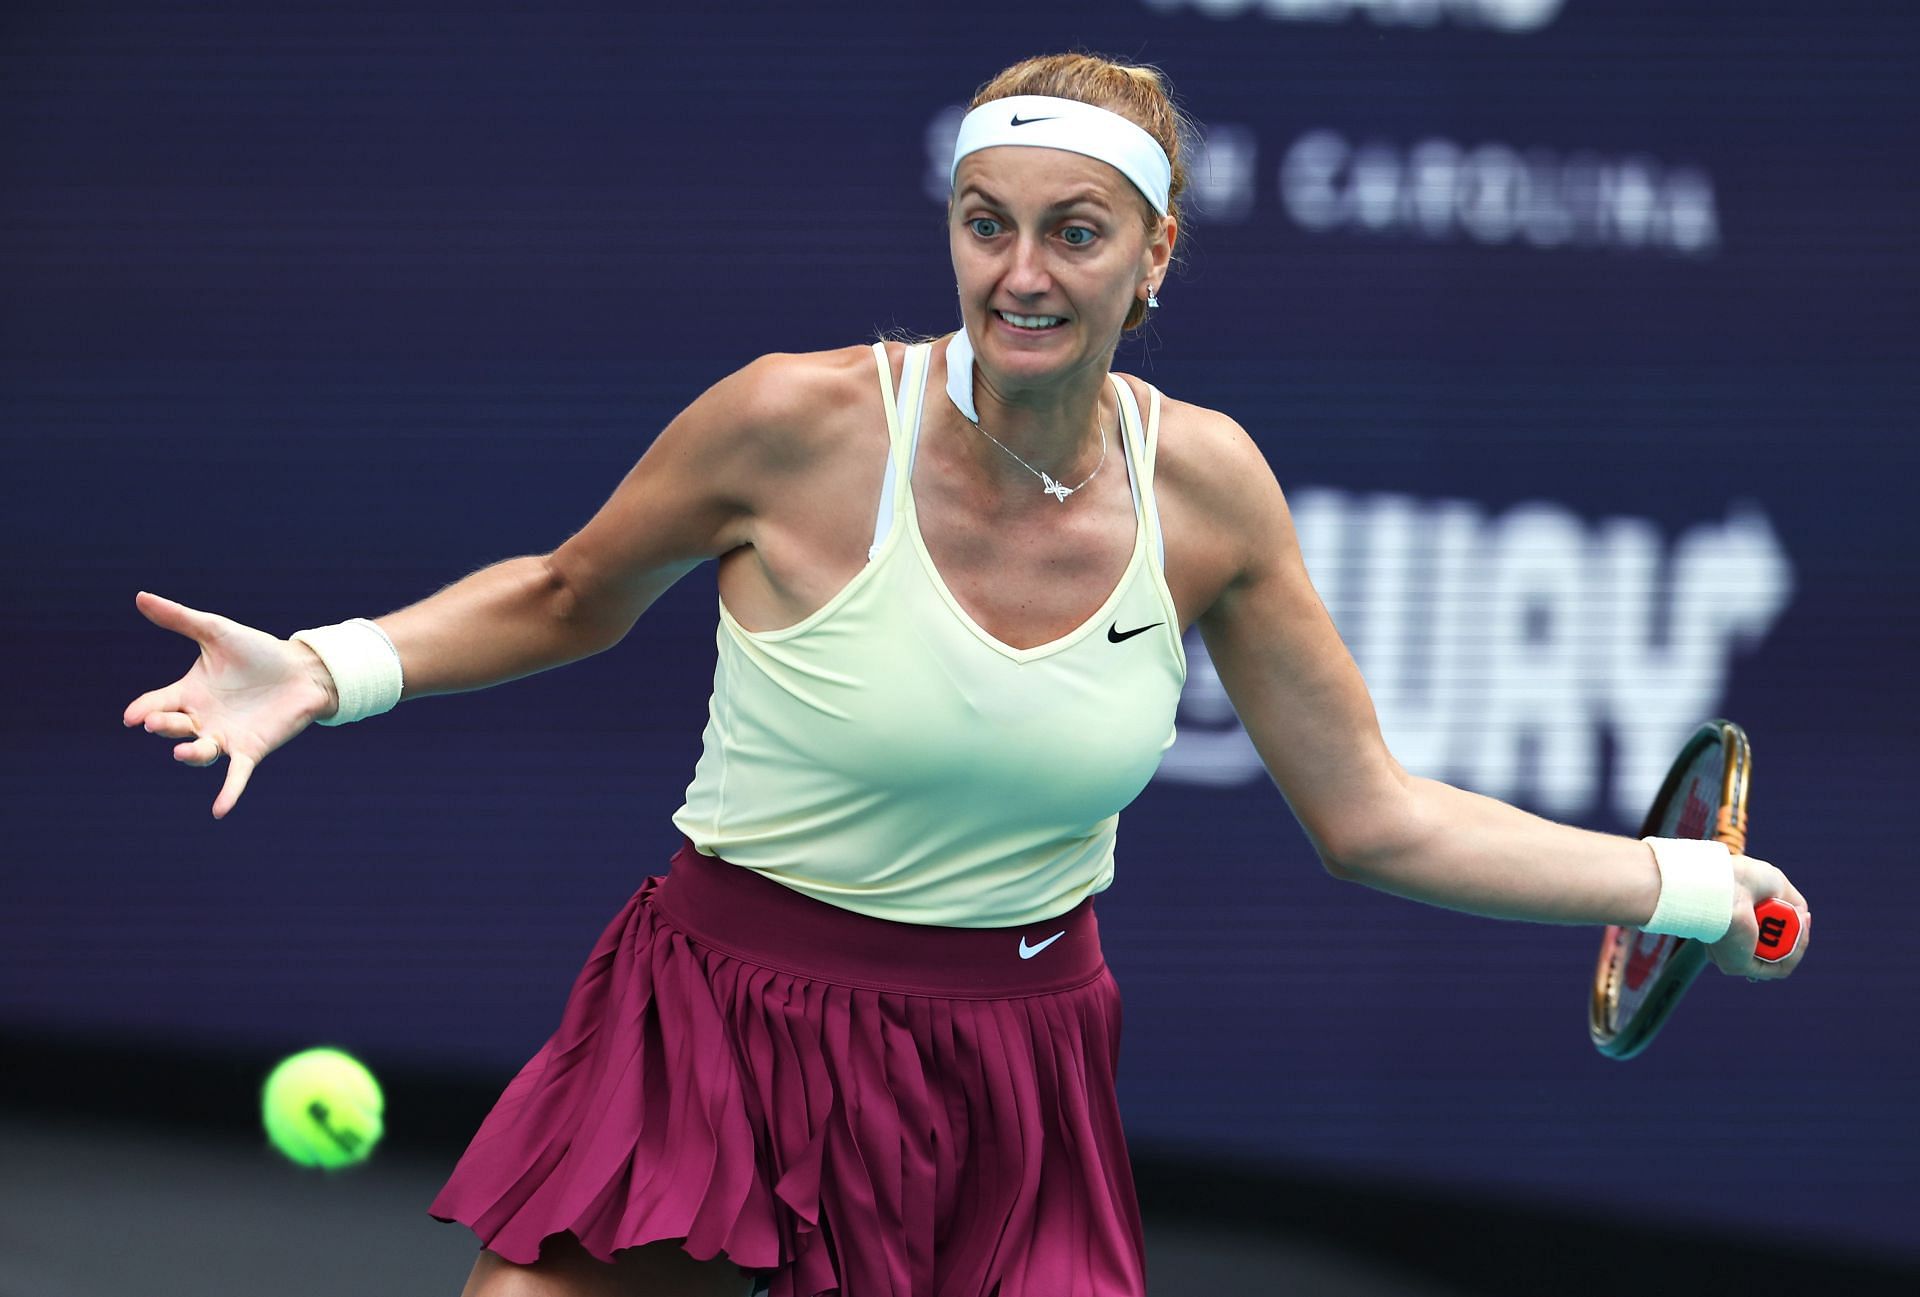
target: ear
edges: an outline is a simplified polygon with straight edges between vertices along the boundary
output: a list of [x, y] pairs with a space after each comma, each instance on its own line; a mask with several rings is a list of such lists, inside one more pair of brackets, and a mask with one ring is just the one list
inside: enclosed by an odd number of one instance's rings
[[1178, 233], [1178, 220], [1171, 216], [1161, 218], [1157, 233], [1151, 237], [1143, 254], [1143, 271], [1146, 277], [1145, 282], [1157, 288], [1164, 283]]

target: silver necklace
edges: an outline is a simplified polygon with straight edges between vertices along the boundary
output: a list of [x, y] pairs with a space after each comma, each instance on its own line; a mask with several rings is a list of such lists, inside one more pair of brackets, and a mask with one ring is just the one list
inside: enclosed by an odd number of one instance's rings
[[1044, 493], [1052, 495], [1062, 505], [1068, 496], [1085, 487], [1097, 474], [1104, 465], [1107, 454], [1107, 444], [1102, 413], [1096, 406], [1096, 424], [1100, 434], [1102, 450], [1100, 459], [1095, 468], [1079, 485], [1069, 487], [1029, 464], [1015, 452], [990, 434], [974, 419], [962, 414], [972, 426], [990, 441], [999, 447], [1042, 481]]

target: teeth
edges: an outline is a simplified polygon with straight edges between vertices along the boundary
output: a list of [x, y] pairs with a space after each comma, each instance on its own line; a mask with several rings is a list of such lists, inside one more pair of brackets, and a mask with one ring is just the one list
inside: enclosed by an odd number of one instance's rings
[[1047, 328], [1064, 322], [1064, 317], [1044, 316], [1022, 316], [1003, 311], [995, 312], [1009, 322], [1019, 327], [1028, 328]]

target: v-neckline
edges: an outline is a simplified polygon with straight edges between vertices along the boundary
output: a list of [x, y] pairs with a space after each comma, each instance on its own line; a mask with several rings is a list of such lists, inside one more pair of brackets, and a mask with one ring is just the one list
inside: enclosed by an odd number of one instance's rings
[[1127, 405], [1132, 403], [1132, 393], [1123, 389], [1124, 382], [1109, 374], [1109, 382], [1115, 391], [1121, 454], [1129, 480], [1135, 534], [1127, 565], [1106, 598], [1085, 620], [1061, 636], [1026, 649], [1013, 646], [993, 635], [965, 608], [941, 574], [919, 525], [913, 478], [926, 403], [920, 402], [909, 439], [905, 477], [906, 518], [913, 544], [935, 590], [960, 621], [984, 644], [1016, 662], [1036, 660], [1062, 651], [1086, 636], [1113, 612], [1134, 577], [1146, 551], [1146, 531], [1142, 517], [1144, 505], [1127, 431], [1130, 423]]

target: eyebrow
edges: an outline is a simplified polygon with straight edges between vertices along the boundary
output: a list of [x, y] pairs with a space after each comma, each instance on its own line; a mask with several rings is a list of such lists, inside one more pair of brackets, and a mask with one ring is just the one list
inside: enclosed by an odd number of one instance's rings
[[[1088, 205], [1111, 211], [1112, 205], [1108, 198], [1097, 189], [1087, 188], [1078, 191], [1059, 201], [1048, 205], [1047, 210], [1054, 211], [1081, 205]], [[972, 181], [956, 194], [956, 201], [973, 194], [994, 208], [1004, 208], [1007, 204]]]

